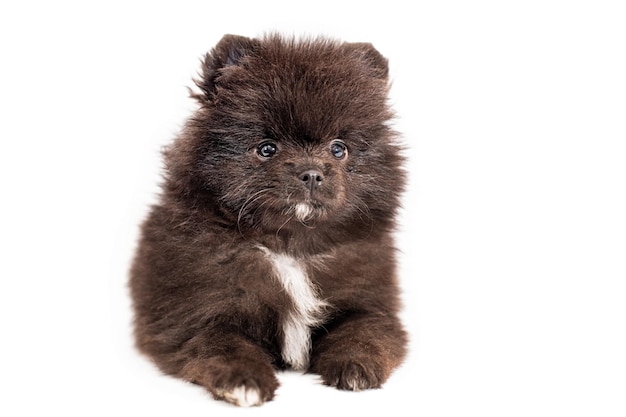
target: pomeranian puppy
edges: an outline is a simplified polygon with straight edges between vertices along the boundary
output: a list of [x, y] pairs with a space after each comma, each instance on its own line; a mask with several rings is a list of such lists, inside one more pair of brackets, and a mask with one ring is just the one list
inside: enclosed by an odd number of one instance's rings
[[205, 387], [215, 397], [241, 406], [259, 405], [272, 399], [279, 384], [275, 371], [287, 368], [318, 374], [327, 386], [356, 391], [380, 387], [405, 357], [407, 336], [398, 317], [399, 297], [393, 236], [394, 221], [404, 183], [403, 158], [394, 132], [389, 125], [392, 115], [386, 101], [389, 87], [387, 60], [369, 43], [341, 43], [324, 38], [300, 40], [273, 35], [258, 39], [227, 35], [204, 58], [200, 80], [195, 81], [200, 91], [190, 93], [200, 104], [175, 141], [164, 152], [165, 170], [162, 194], [143, 225], [136, 256], [131, 269], [130, 288], [134, 306], [136, 345], [164, 372]]

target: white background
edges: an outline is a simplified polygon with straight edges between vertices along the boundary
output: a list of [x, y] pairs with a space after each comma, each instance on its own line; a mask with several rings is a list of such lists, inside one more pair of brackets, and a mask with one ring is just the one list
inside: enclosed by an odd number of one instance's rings
[[[3, 2], [0, 6], [0, 235], [1, 415], [225, 415], [378, 414], [386, 412], [410, 416], [625, 416], [626, 410], [626, 15], [619, 1], [511, 1], [347, 2], [318, 0], [309, 2], [80, 2]], [[226, 33], [256, 36], [271, 30], [301, 34], [324, 34], [350, 41], [371, 41], [390, 61], [393, 82], [392, 99], [408, 151], [411, 180], [400, 223], [401, 273], [405, 306], [403, 317], [412, 339], [410, 356], [382, 390], [353, 394], [322, 387], [315, 377], [284, 372], [275, 400], [260, 408], [241, 410], [212, 400], [199, 388], [162, 376], [132, 348], [126, 279], [140, 223], [159, 188], [160, 148], [171, 140], [194, 107], [186, 91], [199, 66], [199, 58]]]

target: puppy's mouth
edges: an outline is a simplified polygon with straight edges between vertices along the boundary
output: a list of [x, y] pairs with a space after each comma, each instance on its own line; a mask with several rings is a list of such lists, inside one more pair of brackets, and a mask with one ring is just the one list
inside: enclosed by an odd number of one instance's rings
[[323, 205], [318, 202], [309, 200], [296, 203], [290, 207], [289, 211], [299, 222], [305, 223], [312, 220], [316, 218], [322, 217], [326, 211]]

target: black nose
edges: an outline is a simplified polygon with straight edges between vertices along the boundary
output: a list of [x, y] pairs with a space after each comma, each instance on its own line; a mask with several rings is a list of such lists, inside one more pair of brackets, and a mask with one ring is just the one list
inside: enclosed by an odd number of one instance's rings
[[318, 187], [322, 184], [324, 178], [322, 173], [319, 170], [312, 169], [304, 171], [298, 177], [308, 189], [312, 192]]

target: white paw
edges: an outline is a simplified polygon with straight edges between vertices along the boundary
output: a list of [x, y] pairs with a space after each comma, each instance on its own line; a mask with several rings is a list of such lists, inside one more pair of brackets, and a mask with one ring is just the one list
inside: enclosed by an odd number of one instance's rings
[[247, 388], [243, 385], [235, 388], [230, 391], [224, 391], [221, 395], [226, 401], [238, 406], [243, 407], [257, 406], [263, 404], [259, 391], [255, 388]]

